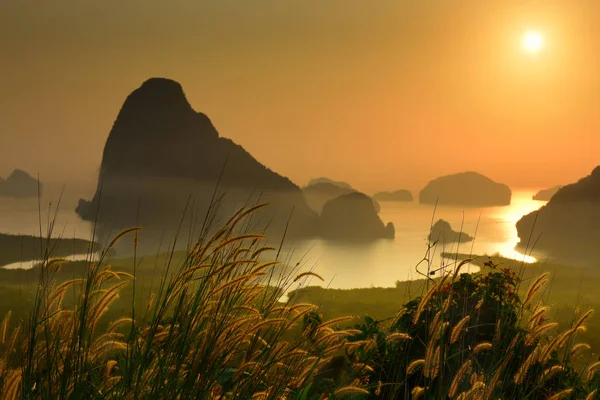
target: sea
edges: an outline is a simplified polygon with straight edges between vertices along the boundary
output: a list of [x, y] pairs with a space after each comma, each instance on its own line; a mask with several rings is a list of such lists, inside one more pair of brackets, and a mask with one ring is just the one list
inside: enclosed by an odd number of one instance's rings
[[[393, 222], [396, 232], [395, 239], [383, 239], [367, 243], [342, 243], [317, 239], [305, 240], [284, 243], [282, 250], [282, 259], [299, 271], [312, 271], [323, 277], [323, 282], [316, 280], [312, 284], [341, 289], [379, 287], [393, 287], [395, 282], [421, 278], [430, 271], [442, 271], [455, 268], [456, 258], [441, 258], [442, 253], [463, 253], [481, 255], [498, 255], [526, 263], [536, 262], [536, 258], [528, 254], [519, 253], [515, 250], [518, 240], [515, 224], [522, 216], [543, 206], [547, 202], [532, 200], [537, 189], [513, 188], [511, 205], [499, 207], [469, 208], [450, 206], [423, 205], [416, 202], [380, 202], [380, 217], [385, 223]], [[81, 220], [74, 211], [80, 196], [70, 196], [67, 190], [59, 201], [60, 191], [54, 190], [40, 200], [0, 198], [0, 233], [46, 236], [50, 227], [56, 236], [90, 239], [92, 234], [92, 224]], [[434, 248], [429, 248], [427, 239], [431, 225], [440, 218], [449, 222], [455, 231], [462, 231], [476, 238], [471, 242], [446, 244], [438, 243]], [[3, 268], [30, 268], [36, 261], [15, 263]], [[475, 272], [478, 268], [471, 264], [461, 267], [461, 272]], [[83, 255], [73, 255], [71, 259], [81, 259]]]

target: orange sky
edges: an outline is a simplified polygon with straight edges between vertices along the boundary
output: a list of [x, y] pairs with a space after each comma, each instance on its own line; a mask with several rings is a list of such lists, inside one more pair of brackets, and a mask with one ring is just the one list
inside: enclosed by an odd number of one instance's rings
[[[165, 76], [181, 82], [194, 108], [209, 115], [221, 134], [241, 144], [263, 163], [303, 186], [311, 177], [326, 176], [347, 181], [366, 192], [404, 188], [418, 190], [429, 180], [444, 174], [474, 169], [508, 185], [541, 187], [571, 182], [589, 173], [600, 161], [597, 151], [600, 147], [600, 0], [525, 1], [421, 0], [222, 0], [210, 2], [191, 0], [62, 0], [58, 1], [4, 0], [0, 4], [0, 176], [19, 166], [49, 181], [94, 183], [104, 142], [124, 98], [150, 76]], [[519, 41], [527, 29], [536, 29], [545, 35], [546, 47], [539, 55], [523, 54]]]

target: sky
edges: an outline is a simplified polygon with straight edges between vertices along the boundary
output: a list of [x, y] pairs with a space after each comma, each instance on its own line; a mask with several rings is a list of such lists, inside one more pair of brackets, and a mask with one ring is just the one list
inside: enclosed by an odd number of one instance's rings
[[[232, 138], [268, 167], [302, 185], [318, 175], [346, 181], [364, 192], [405, 188], [417, 190], [438, 176], [472, 169], [514, 187], [543, 187], [570, 183], [590, 173], [600, 160], [600, 0], [490, 1], [458, 0], [185, 0], [1, 0], [0, 5], [0, 177], [17, 168], [24, 169], [46, 181], [94, 186], [105, 140], [126, 96], [151, 76], [169, 77], [181, 83], [193, 108], [208, 115], [222, 136]], [[520, 42], [529, 29], [542, 33], [545, 47], [537, 54], [525, 53]]]

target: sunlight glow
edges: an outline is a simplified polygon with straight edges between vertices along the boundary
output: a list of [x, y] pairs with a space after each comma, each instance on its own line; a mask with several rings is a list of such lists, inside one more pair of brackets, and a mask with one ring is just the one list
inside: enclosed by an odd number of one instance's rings
[[523, 49], [530, 53], [538, 53], [544, 46], [544, 39], [541, 33], [533, 31], [530, 31], [524, 35], [522, 42]]

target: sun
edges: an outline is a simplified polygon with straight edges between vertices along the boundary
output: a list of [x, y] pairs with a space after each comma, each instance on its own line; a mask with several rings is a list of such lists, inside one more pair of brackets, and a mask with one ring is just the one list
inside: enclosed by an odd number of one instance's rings
[[544, 38], [542, 34], [534, 31], [531, 31], [526, 33], [523, 37], [522, 41], [522, 45], [524, 50], [530, 53], [538, 53], [543, 49], [544, 45]]

